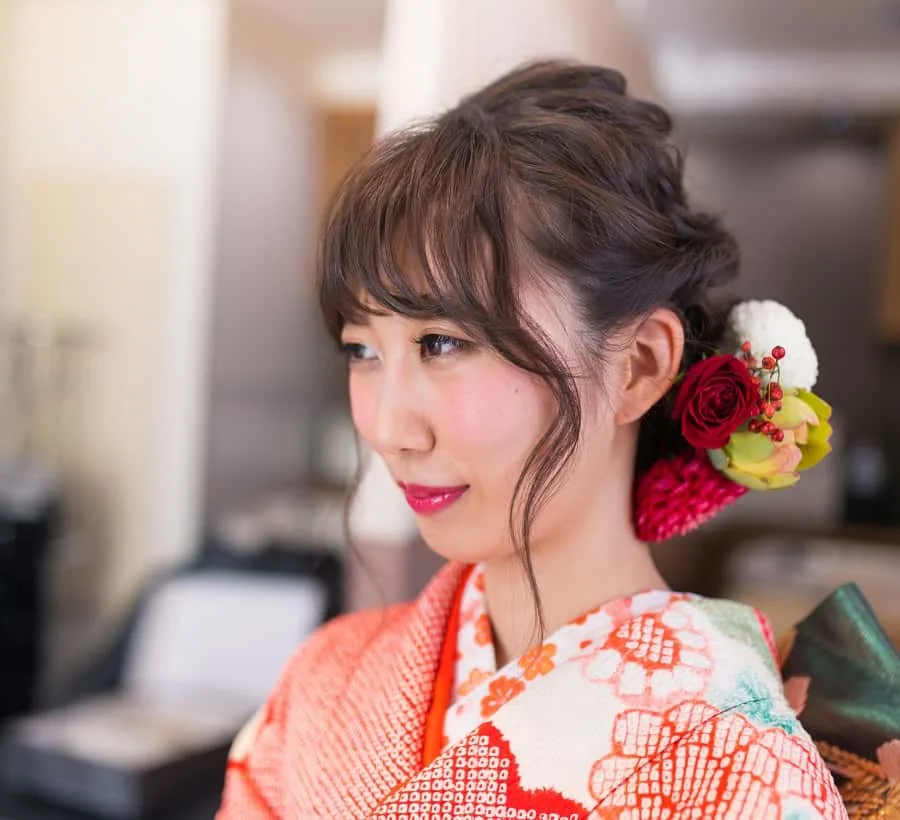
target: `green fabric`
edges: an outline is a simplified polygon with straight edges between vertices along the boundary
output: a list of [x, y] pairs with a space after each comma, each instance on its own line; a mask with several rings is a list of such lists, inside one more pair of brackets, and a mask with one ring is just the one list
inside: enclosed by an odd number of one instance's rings
[[755, 675], [746, 673], [739, 678], [737, 689], [738, 697], [745, 698], [740, 710], [758, 726], [763, 727], [774, 727], [782, 729], [788, 735], [798, 735], [799, 727], [802, 723], [791, 710], [775, 700]]
[[797, 626], [795, 640], [783, 669], [784, 678], [807, 677], [811, 680], [807, 704], [799, 718], [814, 739], [826, 741], [861, 756], [874, 760], [876, 749], [883, 743], [900, 737], [900, 657], [856, 584], [846, 584], [833, 593]]
[[702, 598], [697, 595], [695, 602], [708, 616], [722, 633], [753, 649], [759, 657], [763, 659], [773, 672], [777, 674], [777, 664], [771, 649], [767, 643], [761, 630], [761, 624], [754, 610], [741, 603], [720, 599]]
[[[736, 682], [729, 680], [727, 686], [721, 688], [711, 683], [708, 695], [709, 700], [724, 709], [730, 709], [739, 704], [739, 710], [760, 727], [777, 727], [791, 735], [796, 735], [800, 729], [801, 723], [792, 710], [783, 703], [782, 699], [773, 697], [770, 675], [763, 676], [756, 667], [746, 669], [738, 677]], [[772, 649], [765, 640], [756, 611], [739, 602], [693, 596], [692, 601], [704, 613], [719, 632], [744, 647], [750, 648], [777, 680], [778, 668]]]

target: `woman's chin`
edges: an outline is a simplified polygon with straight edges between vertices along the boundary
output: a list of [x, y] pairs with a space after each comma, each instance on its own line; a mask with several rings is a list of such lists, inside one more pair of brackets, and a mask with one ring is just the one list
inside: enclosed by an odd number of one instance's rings
[[449, 561], [471, 564], [475, 564], [510, 555], [515, 551], [509, 546], [485, 539], [483, 530], [476, 527], [458, 527], [442, 526], [419, 521], [420, 533], [427, 547], [438, 556]]

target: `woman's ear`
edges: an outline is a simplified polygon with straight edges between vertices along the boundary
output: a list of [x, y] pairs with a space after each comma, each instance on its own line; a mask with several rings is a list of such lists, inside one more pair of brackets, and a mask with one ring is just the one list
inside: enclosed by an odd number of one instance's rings
[[669, 391], [679, 373], [685, 344], [684, 328], [681, 319], [671, 309], [658, 308], [636, 327], [623, 351], [623, 386], [616, 414], [616, 423], [625, 425], [638, 420]]

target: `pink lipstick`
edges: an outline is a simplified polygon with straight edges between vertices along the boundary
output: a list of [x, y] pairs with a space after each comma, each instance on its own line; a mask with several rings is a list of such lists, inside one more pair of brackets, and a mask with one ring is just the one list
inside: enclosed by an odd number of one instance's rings
[[415, 513], [421, 515], [427, 515], [434, 514], [449, 507], [458, 500], [468, 489], [468, 485], [452, 487], [435, 487], [401, 483], [399, 485], [405, 496], [407, 502]]

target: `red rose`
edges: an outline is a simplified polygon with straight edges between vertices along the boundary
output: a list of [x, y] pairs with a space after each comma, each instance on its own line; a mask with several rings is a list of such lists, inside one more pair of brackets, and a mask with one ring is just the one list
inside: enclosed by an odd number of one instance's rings
[[680, 418], [682, 435], [693, 446], [707, 450], [723, 448], [733, 433], [753, 416], [760, 396], [758, 388], [753, 385], [751, 374], [745, 364], [733, 355], [719, 355], [700, 361], [688, 370], [678, 394], [672, 418]]

